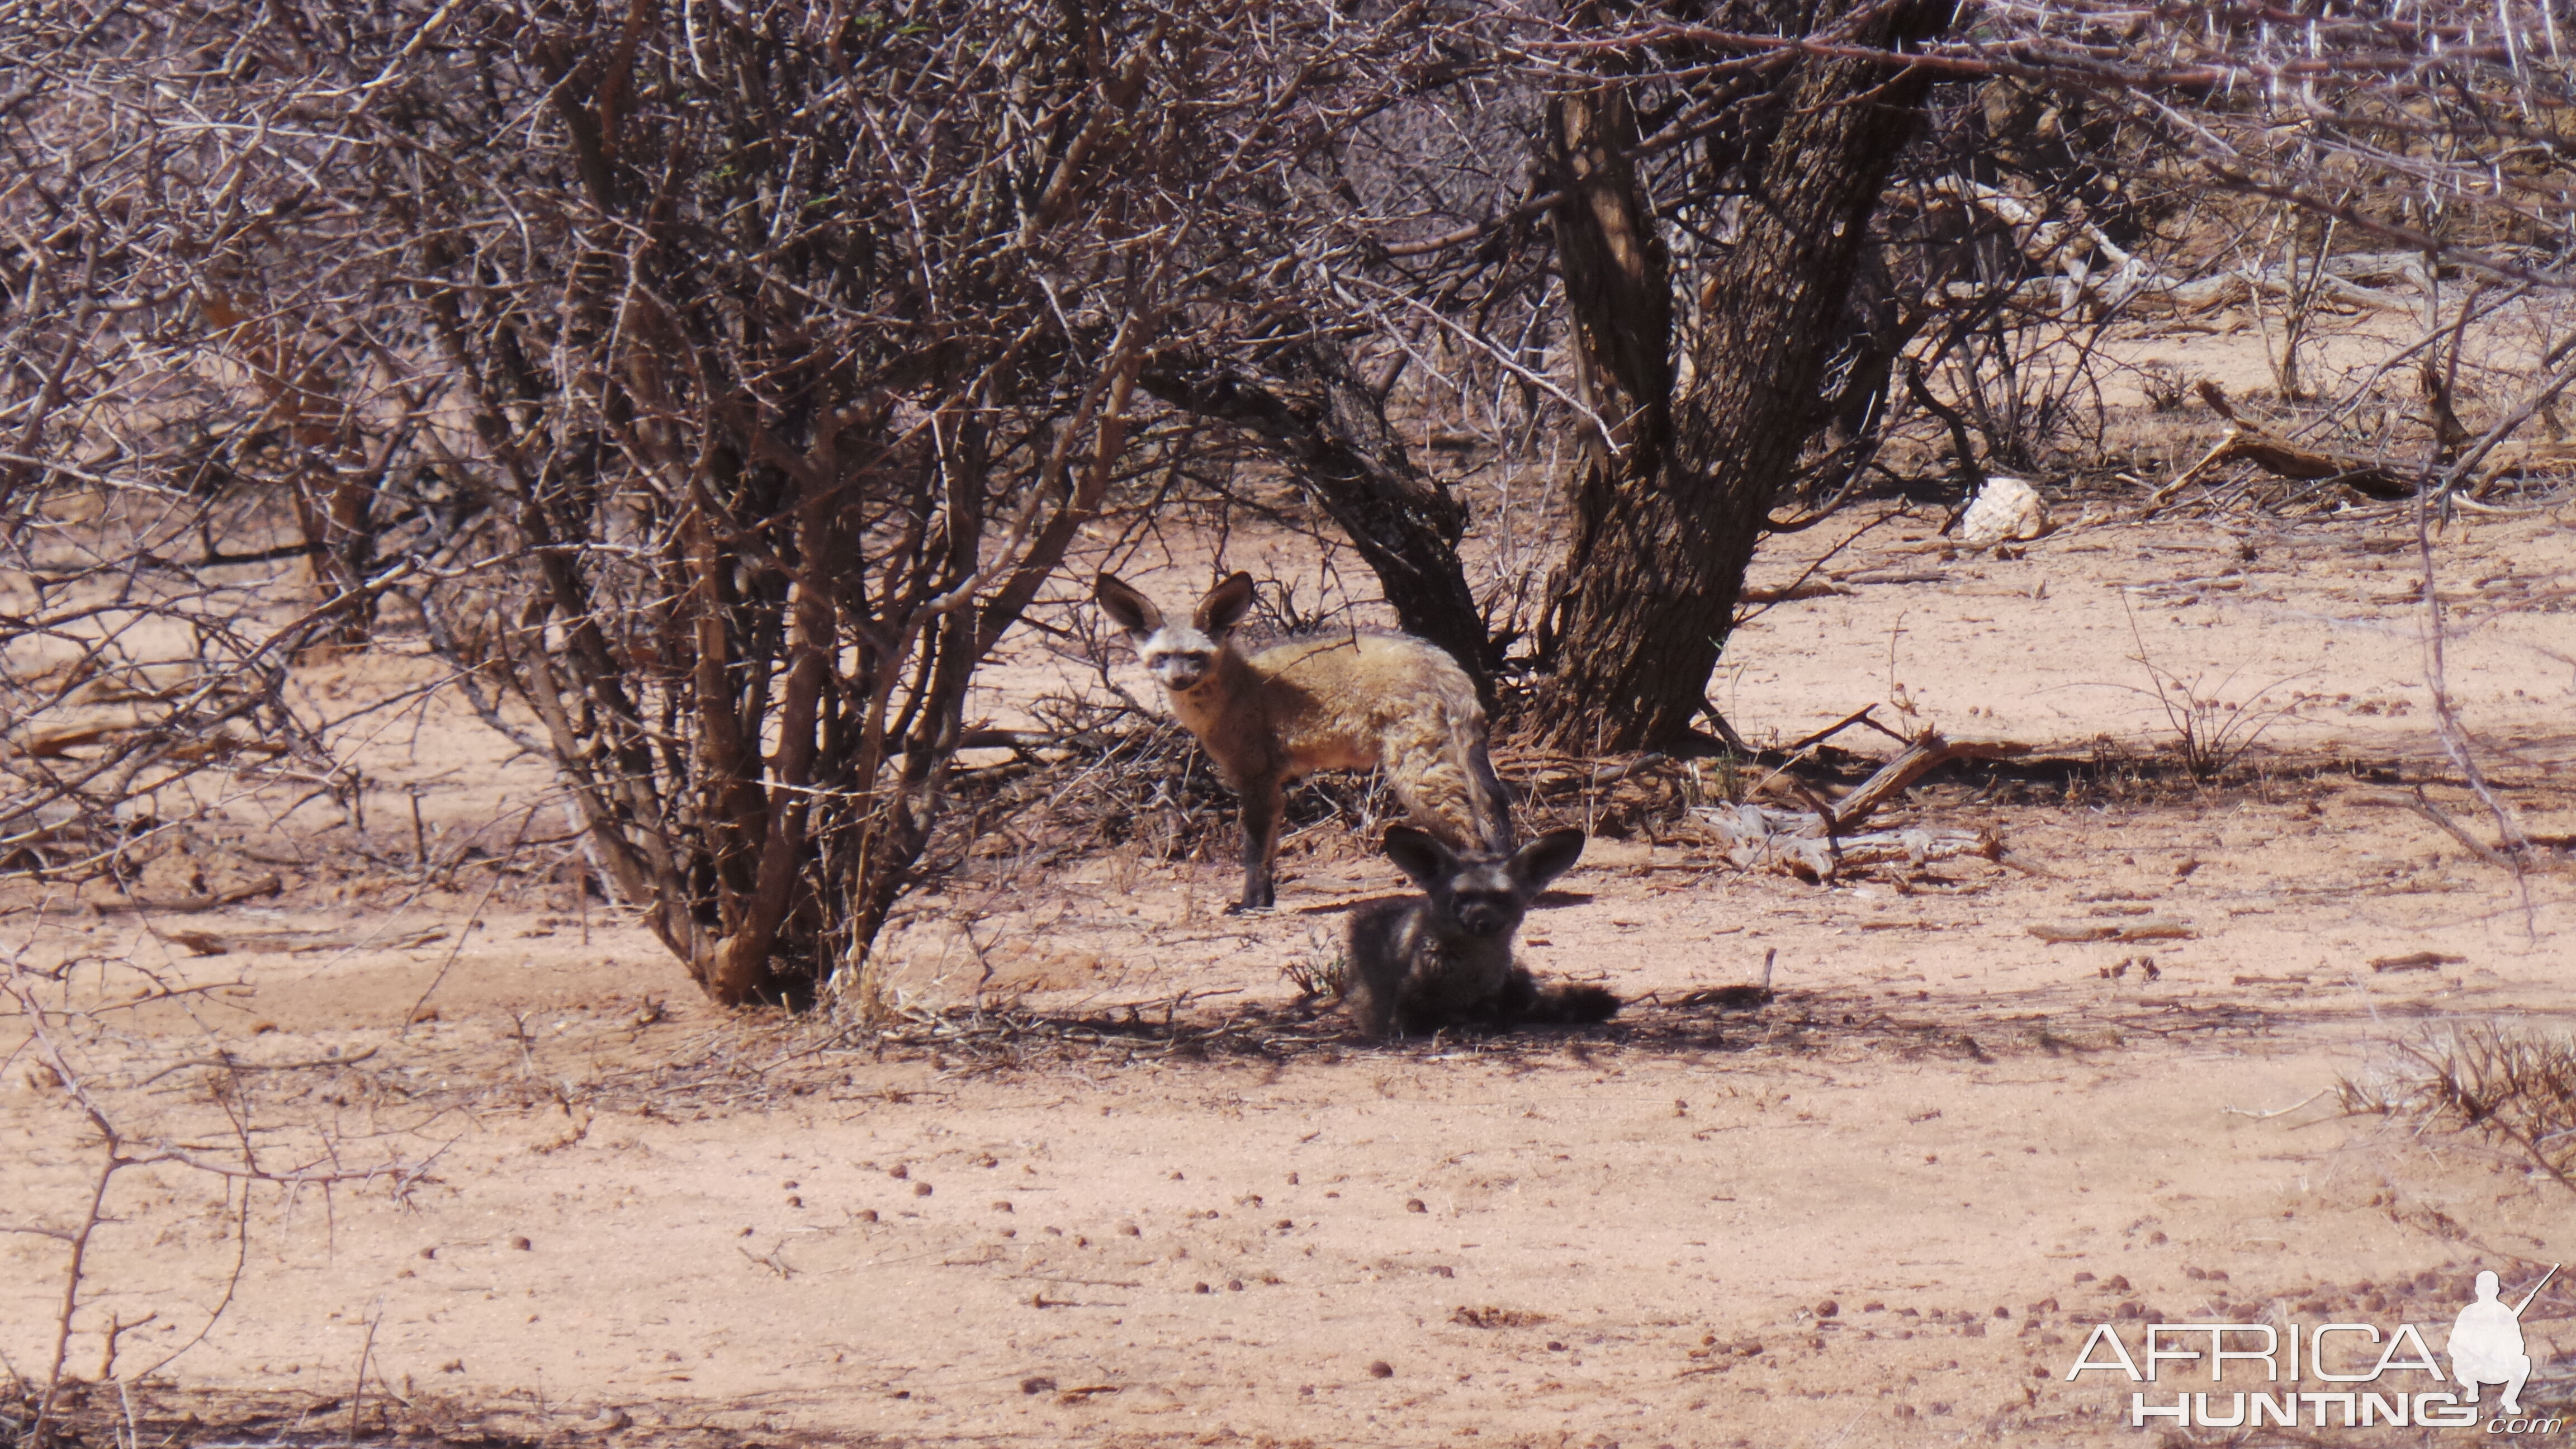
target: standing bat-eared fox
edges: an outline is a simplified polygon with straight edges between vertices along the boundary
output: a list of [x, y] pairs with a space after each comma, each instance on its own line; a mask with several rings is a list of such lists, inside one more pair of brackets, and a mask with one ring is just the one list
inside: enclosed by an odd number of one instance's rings
[[1347, 633], [1291, 640], [1246, 655], [1231, 635], [1254, 601], [1252, 577], [1237, 571], [1204, 596], [1187, 624], [1169, 620], [1149, 598], [1111, 575], [1099, 575], [1094, 596], [1167, 691], [1177, 717], [1192, 732], [1242, 803], [1244, 884], [1238, 910], [1262, 910], [1274, 905], [1273, 871], [1285, 784], [1317, 770], [1380, 767], [1413, 821], [1453, 850], [1500, 859], [1513, 849], [1509, 799], [1488, 758], [1486, 719], [1471, 678], [1448, 653], [1424, 641], [1404, 635]]

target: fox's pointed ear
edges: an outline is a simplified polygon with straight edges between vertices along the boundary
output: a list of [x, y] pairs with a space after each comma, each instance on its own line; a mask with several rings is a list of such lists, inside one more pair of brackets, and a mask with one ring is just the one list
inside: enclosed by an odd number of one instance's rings
[[1158, 607], [1144, 595], [1106, 572], [1097, 576], [1094, 597], [1106, 614], [1124, 630], [1132, 635], [1148, 636], [1163, 628], [1163, 618]]
[[1458, 865], [1455, 855], [1435, 837], [1422, 830], [1407, 825], [1394, 825], [1387, 828], [1384, 843], [1385, 852], [1413, 881], [1427, 889], [1457, 873]]
[[1521, 847], [1509, 861], [1509, 873], [1524, 889], [1535, 890], [1570, 869], [1578, 860], [1586, 842], [1585, 832], [1574, 827], [1547, 833]]
[[1249, 610], [1254, 597], [1254, 582], [1248, 573], [1236, 572], [1211, 590], [1198, 604], [1195, 616], [1196, 628], [1212, 637], [1220, 637], [1239, 623]]

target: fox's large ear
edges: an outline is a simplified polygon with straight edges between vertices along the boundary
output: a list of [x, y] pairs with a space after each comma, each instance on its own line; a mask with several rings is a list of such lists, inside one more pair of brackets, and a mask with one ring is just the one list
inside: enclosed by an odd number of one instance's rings
[[1384, 841], [1385, 852], [1411, 879], [1427, 889], [1453, 876], [1459, 867], [1455, 855], [1435, 837], [1419, 829], [1404, 825], [1392, 825], [1387, 829]]
[[1144, 595], [1106, 572], [1097, 577], [1094, 597], [1106, 614], [1125, 631], [1136, 636], [1149, 636], [1163, 628], [1163, 618], [1157, 606]]
[[1254, 582], [1248, 573], [1236, 572], [1211, 590], [1198, 604], [1195, 616], [1196, 628], [1213, 638], [1220, 637], [1242, 620], [1253, 602]]
[[1567, 871], [1578, 861], [1586, 841], [1585, 831], [1574, 828], [1565, 828], [1543, 835], [1520, 848], [1510, 860], [1508, 870], [1513, 879], [1526, 890], [1534, 890]]

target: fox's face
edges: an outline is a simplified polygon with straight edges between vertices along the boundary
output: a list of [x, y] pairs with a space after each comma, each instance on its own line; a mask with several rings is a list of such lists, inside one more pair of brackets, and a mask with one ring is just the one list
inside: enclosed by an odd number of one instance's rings
[[1172, 693], [1186, 693], [1204, 682], [1212, 669], [1220, 644], [1193, 628], [1167, 626], [1133, 642], [1145, 667]]
[[1537, 838], [1508, 857], [1456, 853], [1428, 832], [1401, 825], [1388, 827], [1385, 844], [1388, 855], [1426, 892], [1433, 921], [1443, 935], [1477, 938], [1507, 938], [1515, 931], [1543, 887], [1578, 861], [1586, 836], [1580, 829], [1562, 829]]
[[1238, 571], [1202, 599], [1190, 625], [1167, 622], [1160, 609], [1138, 591], [1105, 573], [1097, 578], [1095, 596], [1105, 612], [1126, 632], [1147, 669], [1173, 694], [1186, 694], [1207, 681], [1226, 645], [1226, 637], [1250, 608], [1254, 588], [1250, 576]]
[[[1522, 893], [1499, 861], [1467, 861], [1441, 885], [1431, 887], [1435, 904], [1465, 935], [1481, 937], [1507, 936], [1516, 930], [1528, 907]], [[1445, 894], [1445, 907], [1439, 898]]]

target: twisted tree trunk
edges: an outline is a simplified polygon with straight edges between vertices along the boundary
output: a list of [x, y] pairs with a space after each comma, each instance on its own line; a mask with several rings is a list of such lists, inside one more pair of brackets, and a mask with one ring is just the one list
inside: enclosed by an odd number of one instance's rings
[[[1633, 128], [1614, 82], [1558, 97], [1550, 133], [1563, 198], [1553, 215], [1580, 361], [1609, 438], [1594, 437], [1575, 487], [1576, 537], [1556, 581], [1542, 649], [1549, 667], [1527, 719], [1538, 742], [1567, 751], [1623, 751], [1674, 746], [1688, 735], [1732, 621], [1743, 577], [1776, 491], [1792, 477], [1872, 215], [1897, 154], [1916, 132], [1932, 75], [1870, 58], [1810, 58], [1786, 89], [1786, 119], [1768, 145], [1736, 244], [1699, 284], [1701, 325], [1687, 343], [1693, 370], [1687, 392], [1673, 399], [1662, 361], [1670, 278], [1640, 186], [1615, 158]], [[1936, 36], [1951, 22], [1952, 0], [1915, 0], [1883, 11], [1852, 38], [1857, 45], [1892, 48]]]

